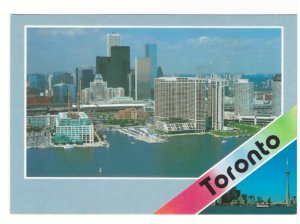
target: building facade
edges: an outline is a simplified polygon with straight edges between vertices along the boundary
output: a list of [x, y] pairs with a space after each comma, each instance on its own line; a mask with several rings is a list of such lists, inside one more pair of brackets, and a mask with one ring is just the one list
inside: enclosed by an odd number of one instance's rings
[[282, 106], [281, 97], [281, 74], [275, 74], [275, 75], [272, 82], [271, 87], [272, 85], [272, 115], [276, 116], [280, 116], [281, 114], [281, 104]]
[[139, 57], [135, 59], [135, 100], [139, 100], [150, 99], [151, 97], [150, 79], [151, 75], [150, 73], [151, 69], [151, 63], [150, 58], [147, 58]]
[[91, 100], [91, 90], [90, 88], [86, 88], [82, 90], [81, 93], [81, 103], [84, 104], [89, 104], [89, 103]]
[[135, 98], [135, 73], [133, 69], [128, 75], [128, 83], [129, 93], [129, 97]]
[[83, 112], [78, 112], [77, 111], [76, 116], [70, 116], [68, 112], [62, 112], [57, 115], [56, 122], [56, 137], [58, 138], [60, 137], [67, 138], [69, 143], [93, 143], [94, 141], [94, 130], [93, 126], [90, 122], [88, 116]]
[[113, 88], [120, 87], [124, 88], [125, 92], [125, 95], [128, 96], [129, 92], [128, 83], [128, 79], [127, 77], [130, 72], [130, 48], [127, 46], [112, 46], [111, 49], [111, 56], [109, 57], [97, 56], [96, 59], [96, 72], [101, 74], [103, 78], [103, 80], [107, 82], [108, 86]]
[[76, 97], [75, 86], [72, 84], [67, 84], [61, 83], [53, 86], [53, 99], [54, 103], [59, 103], [63, 104], [68, 102], [68, 94], [70, 94], [72, 103], [73, 102], [75, 102]]
[[115, 118], [118, 119], [135, 119], [133, 120], [146, 119], [148, 117], [148, 113], [143, 110], [144, 109], [129, 108], [127, 109], [121, 110], [117, 113], [115, 114]]
[[111, 33], [107, 34], [107, 56], [110, 57], [111, 55], [111, 47], [116, 46], [120, 46], [120, 35], [117, 33]]
[[106, 100], [107, 96], [106, 94], [107, 88], [107, 82], [103, 81], [103, 79], [101, 75], [99, 74], [97, 74], [93, 82], [90, 82], [90, 86], [91, 98], [93, 101], [102, 101]]
[[47, 115], [43, 115], [27, 116], [27, 121], [26, 126], [29, 127], [36, 127], [40, 128], [47, 127], [55, 127], [56, 115], [52, 115], [48, 114]]
[[157, 78], [157, 46], [156, 44], [152, 44], [148, 43], [145, 47], [145, 57], [151, 58], [150, 59], [150, 81], [151, 89], [155, 88], [154, 87], [154, 79]]
[[205, 103], [205, 90], [206, 86], [205, 79], [198, 78], [180, 77], [165, 77], [161, 78], [155, 78], [155, 120], [166, 120], [170, 121], [175, 119], [174, 123], [178, 123], [178, 120], [180, 120], [187, 123], [192, 122], [194, 125], [196, 131], [201, 132], [205, 131], [206, 116]]
[[224, 81], [220, 79], [214, 78], [215, 79], [210, 79], [208, 82], [208, 116], [211, 120], [211, 128], [214, 130], [223, 130], [224, 124]]
[[254, 85], [247, 79], [238, 79], [238, 80], [234, 85], [234, 101], [235, 115], [238, 116], [249, 115], [253, 115], [253, 110], [254, 104], [253, 106], [254, 90]]

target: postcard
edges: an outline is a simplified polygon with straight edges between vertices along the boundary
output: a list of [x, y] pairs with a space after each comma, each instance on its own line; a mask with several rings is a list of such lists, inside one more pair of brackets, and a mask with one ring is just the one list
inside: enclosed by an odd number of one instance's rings
[[17, 108], [12, 114], [12, 131], [15, 137], [24, 141], [11, 141], [11, 214], [197, 214], [201, 215], [238, 214], [297, 214], [296, 131], [296, 15], [156, 15], [153, 21], [153, 15], [11, 15], [11, 62], [11, 106]]

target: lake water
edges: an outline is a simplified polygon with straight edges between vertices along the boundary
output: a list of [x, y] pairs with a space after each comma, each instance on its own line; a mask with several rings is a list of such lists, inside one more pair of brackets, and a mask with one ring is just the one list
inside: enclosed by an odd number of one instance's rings
[[217, 162], [223, 158], [249, 138], [247, 137], [241, 137], [227, 138], [225, 143], [220, 143], [223, 139], [208, 135], [190, 135], [169, 137], [168, 142], [151, 144], [136, 140], [123, 134], [116, 132], [105, 132], [107, 139], [110, 144], [110, 148], [76, 148], [68, 151], [61, 148], [33, 149], [27, 149], [27, 176], [30, 177], [198, 177], [204, 172]]

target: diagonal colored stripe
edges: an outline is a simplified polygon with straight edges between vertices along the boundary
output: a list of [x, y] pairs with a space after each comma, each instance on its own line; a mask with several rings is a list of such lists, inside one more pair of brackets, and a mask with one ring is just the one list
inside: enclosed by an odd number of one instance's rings
[[[205, 208], [211, 203], [238, 183], [282, 150], [296, 138], [297, 126], [296, 118], [297, 113], [296, 106], [288, 112], [280, 117], [263, 129], [244, 144], [239, 147], [220, 162], [204, 174], [190, 186], [154, 213], [157, 214], [197, 214]], [[199, 186], [201, 182], [203, 186]]]

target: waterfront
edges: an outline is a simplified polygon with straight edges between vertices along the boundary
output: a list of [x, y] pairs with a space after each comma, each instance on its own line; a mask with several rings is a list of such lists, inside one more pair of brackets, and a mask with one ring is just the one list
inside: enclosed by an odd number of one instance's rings
[[109, 131], [103, 132], [111, 146], [108, 148], [101, 147], [85, 148], [76, 148], [67, 151], [62, 148], [27, 149], [27, 163], [26, 165], [28, 177], [198, 177], [204, 172], [227, 155], [233, 150], [248, 139], [248, 137], [239, 137], [227, 138], [225, 143], [222, 143], [223, 138], [217, 138], [211, 135], [190, 135], [169, 137], [167, 142], [152, 144], [137, 140], [132, 137], [117, 132]]
[[297, 212], [297, 207], [295, 206], [273, 206], [269, 208], [257, 208], [254, 206], [210, 206], [200, 213], [200, 215], [219, 214], [229, 214], [227, 215], [234, 214], [241, 214], [239, 215], [246, 214], [253, 214], [258, 215], [271, 214], [275, 215], [276, 214], [280, 215], [280, 214], [284, 215], [285, 214], [289, 215], [290, 214], [296, 214]]

